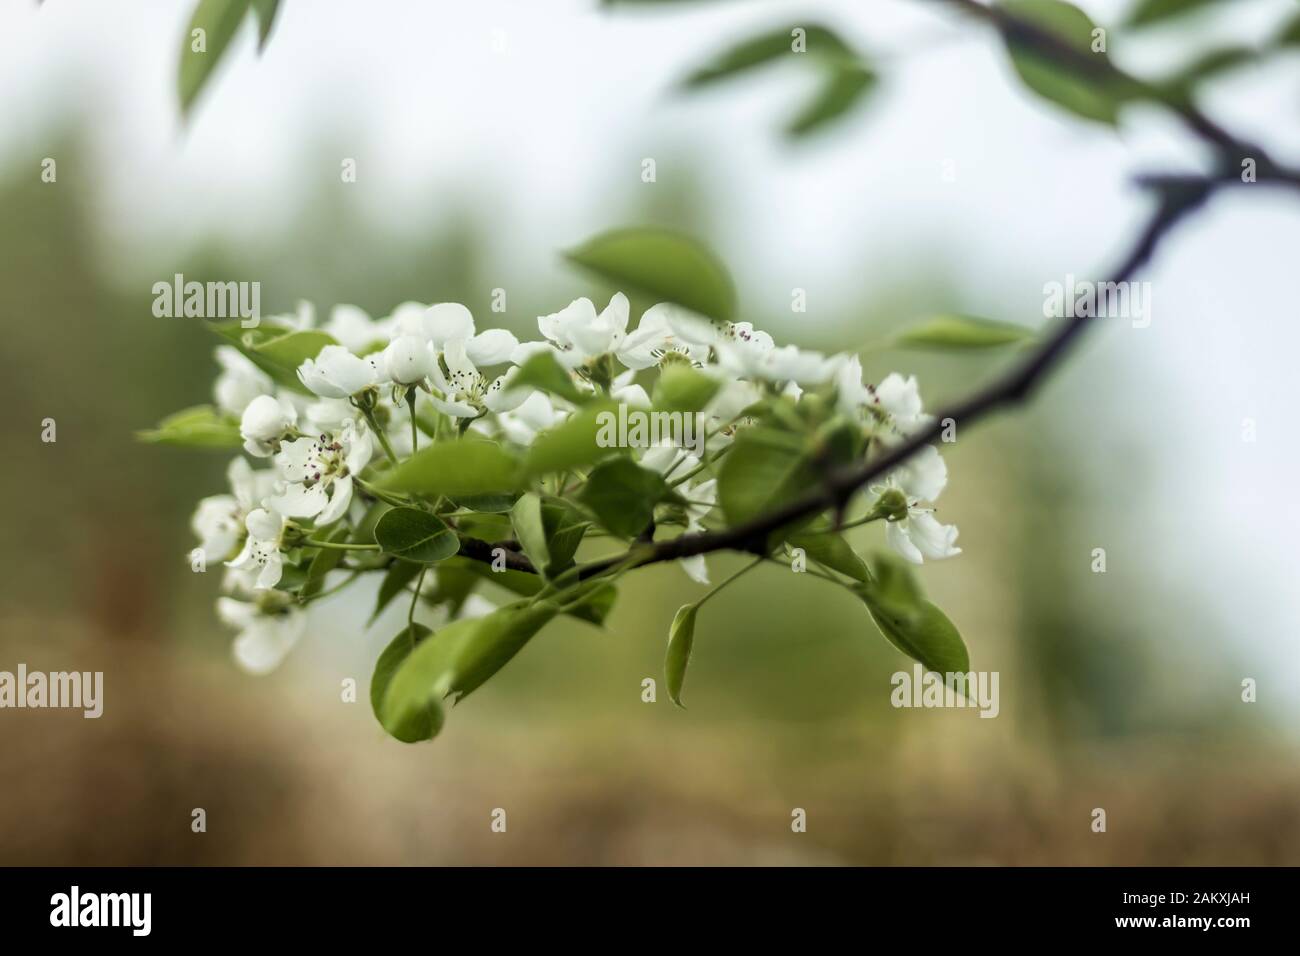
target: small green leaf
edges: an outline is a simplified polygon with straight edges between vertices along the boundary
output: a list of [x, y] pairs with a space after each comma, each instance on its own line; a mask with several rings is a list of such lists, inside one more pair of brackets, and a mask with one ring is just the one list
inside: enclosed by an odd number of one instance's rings
[[144, 442], [184, 447], [228, 449], [241, 447], [242, 443], [238, 422], [225, 416], [211, 406], [195, 406], [177, 412], [162, 420], [156, 429], [137, 432], [137, 439]]
[[662, 475], [640, 466], [628, 458], [619, 458], [601, 464], [591, 471], [578, 499], [595, 514], [605, 528], [613, 534], [626, 538], [635, 537], [648, 527], [653, 517], [655, 507], [668, 490]]
[[694, 240], [675, 232], [647, 227], [616, 230], [602, 234], [566, 254], [570, 261], [591, 271], [620, 289], [638, 292], [656, 301], [673, 302], [711, 318], [730, 321], [735, 313], [735, 291], [726, 269], [712, 252]]
[[579, 391], [569, 371], [562, 367], [552, 352], [544, 351], [533, 355], [522, 364], [509, 385], [513, 389], [530, 386], [579, 404], [585, 401], [590, 397]]
[[385, 698], [394, 675], [418, 645], [427, 639], [432, 632], [426, 626], [415, 624], [413, 631], [404, 628], [388, 645], [377, 660], [370, 685], [370, 699], [373, 713], [379, 722], [392, 737], [405, 743], [413, 743], [434, 738], [440, 730], [444, 720], [442, 708], [436, 698], [430, 698], [386, 719], [384, 711]]
[[496, 443], [474, 438], [437, 442], [422, 449], [384, 475], [380, 483], [386, 490], [456, 497], [510, 492], [522, 487], [519, 464], [515, 457]]
[[696, 617], [698, 609], [697, 604], [686, 604], [677, 611], [671, 624], [665, 662], [666, 681], [670, 697], [677, 706], [684, 707], [681, 700], [682, 688], [693, 645]]
[[390, 566], [381, 583], [375, 607], [368, 622], [372, 623], [394, 599], [405, 591], [407, 587], [421, 571], [421, 565], [406, 561], [396, 560]]
[[485, 514], [501, 514], [509, 512], [515, 503], [516, 496], [509, 494], [475, 494], [473, 495], [457, 495], [452, 498], [453, 503], [459, 508]]
[[876, 87], [877, 77], [872, 70], [860, 65], [845, 63], [836, 67], [832, 70], [815, 98], [790, 121], [786, 128], [786, 135], [792, 138], [801, 138], [816, 132], [844, 115]]
[[437, 516], [416, 508], [395, 507], [380, 518], [375, 527], [375, 537], [384, 551], [406, 561], [426, 564], [440, 561], [457, 553], [459, 549], [459, 540], [454, 532]]
[[804, 51], [796, 51], [794, 27], [777, 29], [748, 39], [718, 54], [710, 62], [694, 71], [681, 84], [689, 89], [702, 87], [737, 76], [754, 68], [789, 56], [796, 61], [804, 57], [815, 59], [826, 56], [852, 58], [854, 54], [837, 34], [821, 25], [799, 26], [804, 33]]
[[861, 583], [867, 583], [871, 578], [865, 564], [841, 534], [829, 530], [828, 524], [823, 521], [806, 531], [792, 536], [788, 541], [791, 546], [803, 549], [808, 557], [833, 570], [846, 575]]
[[515, 535], [524, 552], [535, 568], [543, 572], [550, 562], [550, 557], [541, 501], [537, 495], [529, 493], [521, 496], [517, 501], [511, 512], [511, 520]]
[[653, 402], [656, 409], [672, 412], [694, 413], [703, 409], [721, 388], [721, 381], [686, 364], [672, 363], [663, 368], [654, 387]]
[[[227, 50], [249, 7], [249, 0], [199, 0], [183, 38], [179, 70], [178, 88], [182, 112], [187, 114]], [[195, 30], [202, 30], [202, 53], [193, 49], [199, 42], [196, 38]]]
[[874, 562], [875, 578], [873, 582], [855, 586], [854, 590], [863, 601], [882, 634], [898, 649], [930, 670], [940, 674], [965, 673], [970, 669], [969, 655], [958, 630], [941, 610], [923, 597], [911, 571], [898, 559], [881, 555]]
[[554, 497], [547, 497], [542, 500], [541, 509], [544, 529], [546, 536], [549, 561], [544, 569], [547, 576], [554, 576], [572, 565], [577, 550], [591, 523], [581, 512], [565, 500]]
[[337, 344], [332, 336], [318, 330], [292, 331], [265, 323], [256, 329], [244, 329], [239, 321], [211, 323], [210, 328], [229, 342], [278, 384], [304, 394], [311, 394], [297, 376], [297, 368], [308, 358], [315, 358], [326, 345]]
[[616, 431], [617, 419], [616, 406], [608, 402], [598, 402], [580, 409], [560, 424], [539, 434], [534, 440], [524, 459], [524, 473], [531, 477], [590, 465], [617, 452]]
[[1035, 332], [1023, 326], [965, 315], [950, 314], [934, 316], [904, 331], [895, 338], [894, 344], [902, 348], [962, 351], [995, 348], [1029, 341], [1035, 337]]
[[1062, 62], [1011, 32], [1005, 38], [1013, 66], [1026, 86], [1039, 95], [1081, 117], [1113, 125], [1117, 122], [1119, 106], [1127, 96], [1117, 78], [1104, 69], [1110, 65], [1105, 52], [1092, 52], [1094, 23], [1089, 16], [1077, 7], [1062, 0], [1002, 0], [999, 6], [1010, 14], [1055, 35], [1065, 43], [1097, 59], [1099, 71], [1085, 73], [1075, 65]]

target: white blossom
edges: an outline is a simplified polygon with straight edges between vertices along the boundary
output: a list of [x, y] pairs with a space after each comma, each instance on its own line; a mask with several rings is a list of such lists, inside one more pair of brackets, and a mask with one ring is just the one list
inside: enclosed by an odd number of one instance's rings
[[214, 399], [219, 409], [233, 417], [241, 417], [250, 403], [259, 396], [270, 395], [274, 392], [274, 384], [270, 377], [245, 356], [232, 346], [223, 345], [216, 348], [215, 356], [222, 369], [214, 385]]
[[538, 326], [543, 336], [555, 346], [562, 364], [570, 368], [575, 368], [617, 350], [623, 343], [629, 318], [629, 304], [625, 295], [616, 292], [605, 309], [598, 314], [593, 303], [587, 298], [579, 298], [558, 312], [538, 318]]
[[265, 458], [274, 454], [280, 442], [294, 431], [299, 414], [293, 404], [284, 398], [270, 395], [260, 395], [253, 399], [245, 409], [241, 418], [240, 429], [245, 449], [251, 456]]
[[234, 658], [241, 668], [254, 675], [265, 675], [274, 670], [304, 634], [306, 627], [306, 613], [288, 603], [287, 598], [277, 603], [267, 602], [249, 603], [226, 597], [218, 598], [216, 607], [218, 618], [225, 624], [240, 631], [232, 645]]
[[247, 534], [242, 551], [226, 564], [237, 571], [246, 572], [250, 577], [254, 575], [252, 587], [258, 590], [274, 588], [282, 576], [283, 559], [281, 545], [286, 523], [283, 515], [267, 508], [256, 508], [246, 516], [245, 523]]
[[327, 398], [346, 398], [382, 382], [384, 378], [379, 365], [379, 356], [374, 353], [365, 357], [358, 357], [342, 345], [330, 345], [323, 347], [315, 359], [306, 359], [297, 370], [298, 377], [307, 388], [316, 395]]
[[285, 443], [275, 459], [276, 466], [285, 483], [284, 489], [267, 501], [269, 505], [288, 517], [313, 518], [318, 527], [329, 525], [344, 515], [352, 496], [354, 477], [366, 467], [373, 453], [371, 438], [364, 426], [350, 424], [337, 433], [323, 433], [313, 437], [304, 437]]
[[244, 458], [235, 458], [227, 468], [227, 477], [231, 492], [207, 497], [200, 501], [191, 520], [191, 528], [200, 541], [200, 547], [207, 557], [224, 560], [234, 552], [246, 533], [245, 522], [247, 515], [258, 506], [264, 498], [272, 493], [276, 474], [271, 470], [254, 471]]

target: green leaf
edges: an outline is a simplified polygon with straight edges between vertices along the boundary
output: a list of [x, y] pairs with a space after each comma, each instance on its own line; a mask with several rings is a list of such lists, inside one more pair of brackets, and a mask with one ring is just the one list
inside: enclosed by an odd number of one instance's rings
[[1242, 45], [1231, 45], [1209, 51], [1160, 83], [1160, 87], [1171, 100], [1185, 102], [1190, 101], [1197, 85], [1239, 67], [1252, 65], [1258, 60], [1259, 54], [1254, 48]]
[[1221, 0], [1140, 0], [1130, 14], [1127, 22], [1129, 26], [1135, 27], [1161, 23], [1167, 20], [1192, 12], [1206, 8]]
[[137, 439], [144, 442], [184, 447], [228, 449], [241, 447], [242, 443], [238, 422], [225, 416], [213, 407], [204, 405], [188, 408], [177, 412], [162, 420], [156, 429], [137, 431]]
[[420, 643], [396, 668], [388, 684], [379, 709], [381, 721], [390, 732], [407, 727], [423, 713], [450, 694], [462, 699], [500, 670], [557, 612], [557, 607], [545, 601], [536, 603], [524, 601], [501, 608], [482, 618], [455, 621]]
[[729, 523], [733, 525], [743, 523], [769, 511], [777, 505], [793, 499], [815, 485], [817, 474], [808, 457], [805, 440], [801, 436], [767, 427], [756, 426], [741, 430], [719, 470], [718, 488], [719, 502]]
[[846, 575], [861, 583], [868, 583], [871, 578], [864, 561], [856, 553], [841, 534], [829, 530], [827, 523], [823, 521], [810, 530], [791, 536], [788, 543], [793, 547], [802, 548], [809, 558], [833, 570]]
[[904, 348], [963, 351], [1002, 347], [1031, 340], [1036, 336], [1032, 330], [1018, 325], [965, 315], [950, 314], [934, 316], [904, 331], [895, 338], [894, 345]]
[[253, 7], [259, 26], [259, 51], [264, 50], [266, 46], [280, 6], [280, 0], [252, 0]]
[[511, 390], [528, 385], [577, 404], [583, 403], [591, 397], [579, 391], [569, 371], [562, 367], [552, 352], [544, 351], [533, 355], [523, 363], [511, 381]]
[[535, 438], [524, 459], [524, 473], [530, 477], [587, 466], [616, 453], [616, 406], [609, 402], [598, 402], [584, 407], [555, 427], [542, 432]]
[[[521, 597], [531, 597], [543, 588], [543, 580], [540, 576], [515, 570], [492, 571], [489, 564], [458, 557], [439, 565], [439, 572], [450, 566], [469, 572], [486, 581]], [[616, 590], [610, 586], [594, 592], [587, 601], [569, 605], [565, 615], [603, 627], [605, 620], [612, 609], [617, 597]]]
[[853, 587], [883, 635], [898, 649], [930, 670], [943, 674], [968, 672], [970, 668], [968, 652], [957, 629], [940, 609], [925, 599], [909, 568], [898, 559], [881, 555], [874, 562], [874, 581]]
[[393, 600], [402, 593], [421, 571], [421, 565], [406, 561], [397, 560], [392, 563], [385, 575], [380, 587], [375, 607], [367, 623], [372, 623]]
[[717, 55], [708, 63], [692, 72], [682, 83], [685, 88], [694, 89], [734, 77], [756, 67], [773, 62], [787, 56], [797, 61], [801, 57], [815, 58], [827, 55], [849, 58], [855, 55], [837, 34], [822, 25], [800, 26], [805, 32], [805, 52], [795, 51], [794, 27], [774, 30], [751, 38], [731, 47]]
[[441, 705], [434, 697], [404, 709], [402, 713], [386, 718], [384, 709], [386, 696], [394, 675], [410, 656], [414, 649], [427, 639], [432, 632], [426, 626], [415, 624], [413, 630], [404, 629], [390, 642], [377, 660], [370, 685], [370, 701], [375, 717], [390, 735], [402, 742], [413, 743], [434, 738], [440, 730], [444, 720]]
[[456, 497], [510, 492], [522, 487], [519, 464], [515, 457], [496, 443], [471, 438], [439, 442], [426, 446], [385, 474], [380, 483], [386, 490]]
[[473, 511], [483, 514], [501, 514], [509, 512], [515, 503], [516, 496], [512, 494], [477, 494], [473, 495], [457, 495], [452, 498], [453, 503], [459, 508]]
[[613, 534], [626, 538], [635, 537], [647, 528], [652, 520], [655, 506], [667, 492], [667, 485], [661, 475], [640, 466], [628, 458], [619, 458], [601, 464], [591, 471], [578, 499], [595, 514], [605, 528]]
[[[1125, 97], [1118, 81], [1106, 71], [1105, 75], [1083, 73], [1077, 66], [1065, 63], [1019, 38], [1012, 31], [1005, 38], [1012, 63], [1024, 84], [1039, 95], [1081, 117], [1113, 125], [1117, 122], [1118, 107]], [[1110, 65], [1106, 53], [1092, 53], [1092, 36], [1096, 25], [1081, 9], [1063, 0], [1002, 0], [999, 6], [1007, 12], [1029, 23], [1054, 34], [1067, 44], [1096, 58], [1099, 67]]]
[[384, 551], [406, 561], [428, 564], [443, 560], [457, 553], [459, 549], [459, 540], [454, 532], [437, 516], [417, 508], [395, 507], [380, 518], [375, 527], [375, 537]]
[[[307, 579], [301, 591], [303, 598], [312, 596], [320, 591], [329, 572], [335, 569], [341, 561], [345, 554], [344, 550], [332, 548], [320, 548], [312, 560], [307, 571]], [[344, 543], [349, 536], [350, 528], [340, 526], [332, 531], [325, 540], [335, 543]]]
[[511, 512], [511, 520], [515, 535], [524, 552], [535, 568], [543, 573], [550, 562], [550, 557], [541, 500], [536, 494], [529, 493], [521, 496], [517, 501]]
[[698, 608], [697, 604], [687, 604], [678, 609], [671, 625], [665, 661], [665, 669], [667, 686], [671, 700], [679, 707], [684, 707], [681, 700], [681, 694], [685, 675], [693, 647], [695, 625]]
[[293, 331], [267, 325], [253, 329], [244, 329], [238, 321], [212, 323], [211, 328], [229, 342], [279, 384], [304, 394], [312, 394], [297, 377], [297, 368], [308, 358], [315, 358], [325, 346], [337, 343], [332, 336], [317, 330]]
[[[178, 87], [182, 113], [187, 114], [227, 50], [249, 7], [249, 0], [199, 0], [182, 41]], [[204, 52], [196, 52], [193, 48], [195, 41], [195, 30], [203, 30]]]
[[686, 364], [672, 363], [663, 368], [655, 385], [653, 395], [653, 404], [656, 409], [672, 412], [694, 413], [702, 410], [713, 398], [721, 388], [722, 382]]
[[646, 227], [615, 230], [598, 236], [565, 254], [570, 261], [587, 269], [621, 289], [638, 292], [656, 301], [670, 301], [712, 318], [730, 321], [736, 312], [735, 291], [726, 269], [712, 252], [696, 241], [675, 232]]
[[541, 510], [549, 558], [545, 571], [546, 576], [554, 576], [572, 565], [577, 550], [591, 523], [580, 511], [562, 499], [554, 497], [542, 498]]
[[786, 135], [792, 138], [800, 138], [816, 132], [844, 115], [876, 87], [877, 77], [873, 71], [863, 66], [844, 63], [833, 70], [814, 99], [790, 121], [786, 128]]
[[1283, 27], [1273, 43], [1280, 47], [1295, 46], [1300, 45], [1300, 13], [1290, 19]]

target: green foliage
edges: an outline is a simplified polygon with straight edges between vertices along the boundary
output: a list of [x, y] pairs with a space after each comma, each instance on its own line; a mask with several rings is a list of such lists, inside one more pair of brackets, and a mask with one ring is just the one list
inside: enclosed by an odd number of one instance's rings
[[791, 536], [788, 542], [792, 547], [802, 548], [809, 559], [864, 584], [871, 580], [866, 565], [841, 534], [830, 530], [828, 522], [821, 520], [805, 531]]
[[[331, 548], [320, 548], [313, 557], [308, 567], [306, 580], [300, 592], [303, 598], [309, 598], [321, 590], [326, 576], [339, 565], [344, 555], [344, 550]], [[332, 530], [324, 540], [338, 544], [347, 541], [351, 531], [345, 527], [339, 527]]]
[[570, 261], [589, 270], [617, 287], [637, 291], [656, 301], [670, 301], [714, 319], [729, 321], [734, 317], [736, 305], [735, 291], [727, 270], [712, 252], [696, 241], [675, 232], [648, 227], [620, 229], [601, 234], [565, 254]]
[[194, 448], [227, 449], [238, 448], [242, 445], [238, 422], [225, 416], [212, 406], [203, 405], [181, 410], [163, 419], [155, 429], [137, 432], [137, 438], [144, 442]]
[[519, 463], [515, 457], [496, 443], [475, 438], [443, 441], [426, 446], [384, 475], [381, 486], [390, 491], [457, 497], [509, 492], [523, 488]]
[[925, 599], [909, 567], [901, 560], [880, 554], [874, 561], [872, 581], [854, 586], [854, 591], [863, 601], [881, 633], [898, 649], [930, 670], [940, 673], [966, 673], [970, 668], [968, 652], [957, 629], [940, 609]]
[[512, 388], [532, 387], [580, 405], [587, 400], [587, 396], [580, 393], [569, 372], [560, 365], [553, 354], [548, 351], [533, 355], [520, 366], [511, 383]]
[[650, 525], [655, 507], [667, 492], [667, 485], [661, 475], [640, 466], [628, 458], [618, 458], [604, 463], [593, 469], [579, 496], [579, 500], [596, 515], [602, 525], [610, 532], [624, 538], [634, 538]]
[[416, 648], [432, 634], [429, 628], [416, 624], [411, 628], [403, 629], [387, 646], [377, 660], [370, 684], [370, 701], [375, 717], [389, 734], [401, 742], [410, 743], [431, 739], [440, 731], [444, 720], [442, 708], [438, 700], [431, 696], [421, 702], [412, 704], [386, 718], [385, 707], [387, 692], [395, 674]]
[[666, 682], [671, 700], [679, 707], [683, 707], [681, 696], [685, 675], [693, 647], [695, 627], [698, 605], [688, 604], [679, 608], [670, 627], [669, 638], [665, 661]]
[[297, 376], [297, 369], [306, 359], [316, 357], [321, 349], [328, 345], [337, 344], [333, 337], [319, 330], [288, 330], [266, 323], [252, 329], [245, 329], [236, 321], [213, 323], [210, 327], [225, 339], [280, 385], [304, 394], [311, 394]]
[[413, 562], [397, 560], [392, 562], [386, 573], [379, 590], [375, 607], [368, 622], [372, 623], [397, 596], [403, 593], [420, 572], [422, 565]]
[[253, 10], [258, 22], [259, 44], [259, 50], [264, 50], [269, 40], [270, 33], [274, 26], [280, 6], [280, 0], [252, 0]]
[[807, 439], [799, 435], [765, 426], [755, 426], [740, 433], [720, 469], [718, 486], [719, 502], [729, 523], [738, 524], [749, 521], [808, 490], [817, 481], [818, 473], [810, 458]]
[[1162, 23], [1166, 21], [1223, 2], [1223, 0], [1138, 0], [1126, 22], [1131, 26], [1138, 27]]
[[599, 437], [606, 420], [603, 415], [616, 413], [616, 404], [606, 401], [599, 401], [586, 406], [555, 427], [539, 434], [525, 455], [523, 469], [525, 475], [532, 477], [589, 466], [602, 459], [618, 453], [618, 449], [600, 445]]
[[1083, 118], [1114, 125], [1117, 121], [1119, 107], [1126, 97], [1126, 88], [1111, 68], [1107, 53], [1093, 51], [1095, 23], [1079, 8], [1062, 0], [1002, 0], [999, 6], [1007, 12], [1054, 35], [1064, 44], [1095, 60], [1096, 68], [1088, 69], [1062, 59], [1056, 54], [1013, 32], [1008, 33], [1005, 38], [1013, 66], [1026, 86], [1042, 97]]
[[385, 552], [405, 561], [425, 564], [438, 562], [454, 555], [459, 549], [459, 539], [443, 520], [429, 512], [414, 508], [395, 507], [380, 518], [375, 528], [376, 540]]
[[695, 90], [746, 74], [754, 69], [789, 57], [792, 62], [806, 62], [822, 76], [816, 95], [785, 125], [786, 134], [792, 138], [805, 137], [842, 117], [874, 88], [878, 79], [862, 54], [854, 50], [834, 31], [822, 25], [801, 25], [778, 29], [752, 37], [721, 52], [686, 77], [681, 84], [684, 89]]
[[962, 315], [950, 314], [934, 316], [900, 333], [893, 341], [896, 346], [909, 349], [952, 351], [978, 350], [1024, 343], [1035, 339], [1035, 333], [1026, 327], [994, 320]]
[[[199, 0], [183, 38], [180, 58], [178, 90], [182, 112], [187, 114], [200, 93], [220, 62], [249, 9], [249, 0]], [[203, 51], [194, 51], [194, 30], [203, 30]]]
[[675, 363], [668, 365], [661, 370], [655, 385], [652, 400], [655, 408], [663, 411], [693, 413], [702, 410], [717, 393], [722, 383], [687, 364]]
[[[377, 709], [377, 715], [385, 729], [399, 740], [427, 739], [437, 733], [441, 726], [441, 701], [448, 696], [463, 698], [500, 670], [559, 610], [549, 602], [522, 601], [502, 608], [482, 618], [458, 620], [448, 625], [431, 638], [417, 642], [414, 649], [392, 664]], [[412, 728], [423, 728], [422, 720], [428, 720], [432, 730], [425, 736], [414, 735]], [[439, 719], [431, 719], [433, 713], [439, 713]], [[372, 701], [376, 695], [372, 681]]]

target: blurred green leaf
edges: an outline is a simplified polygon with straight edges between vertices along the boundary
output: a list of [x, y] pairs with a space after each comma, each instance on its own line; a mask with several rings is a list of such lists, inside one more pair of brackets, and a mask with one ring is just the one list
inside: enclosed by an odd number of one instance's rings
[[236, 321], [214, 322], [209, 327], [224, 338], [279, 384], [304, 394], [312, 394], [297, 377], [297, 368], [308, 358], [315, 358], [326, 345], [337, 344], [332, 336], [318, 330], [295, 331], [266, 325], [246, 330]]
[[[1010, 32], [1005, 38], [1013, 66], [1026, 86], [1041, 96], [1081, 117], [1113, 125], [1118, 121], [1118, 107], [1125, 97], [1117, 81], [1107, 75], [1084, 75], [1078, 68], [1059, 60], [1049, 51], [1042, 50]], [[998, 5], [1010, 14], [1053, 34], [1065, 43], [1096, 58], [1099, 66], [1110, 63], [1105, 52], [1092, 52], [1095, 23], [1079, 8], [1062, 0], [1003, 0]]]
[[875, 88], [877, 75], [867, 67], [851, 64], [842, 64], [833, 68], [820, 90], [813, 100], [790, 121], [786, 128], [786, 134], [792, 138], [800, 138], [818, 131], [846, 113]]
[[411, 630], [403, 629], [387, 646], [377, 660], [370, 685], [370, 701], [375, 717], [390, 735], [402, 742], [413, 743], [433, 738], [440, 730], [444, 720], [441, 706], [436, 699], [428, 699], [420, 706], [413, 706], [388, 721], [384, 715], [384, 701], [393, 677], [415, 648], [432, 633], [428, 627], [417, 624]]
[[1019, 325], [970, 316], [952, 314], [934, 316], [900, 333], [894, 340], [894, 345], [905, 348], [965, 351], [992, 348], [1026, 342], [1035, 338], [1035, 332]]
[[663, 367], [654, 387], [653, 404], [656, 409], [671, 412], [695, 413], [703, 409], [721, 388], [722, 382], [684, 363], [672, 363]]
[[537, 353], [526, 360], [520, 367], [511, 382], [511, 389], [530, 386], [579, 404], [587, 400], [588, 396], [579, 391], [568, 370], [564, 369], [550, 351]]
[[265, 49], [270, 33], [273, 28], [280, 5], [280, 0], [252, 0], [253, 9], [258, 21], [259, 31], [259, 51]]
[[640, 466], [628, 458], [619, 458], [601, 464], [592, 471], [579, 496], [579, 500], [594, 513], [608, 531], [623, 538], [634, 538], [648, 527], [653, 517], [655, 507], [667, 491], [666, 483], [661, 475]]
[[[439, 571], [450, 566], [472, 573], [481, 579], [522, 597], [531, 597], [544, 587], [543, 578], [537, 575], [514, 570], [493, 571], [489, 564], [458, 557], [438, 565]], [[571, 605], [564, 613], [568, 616], [602, 627], [615, 602], [617, 596], [615, 588], [607, 587], [593, 592], [587, 601]]]
[[156, 429], [137, 431], [137, 439], [144, 442], [185, 447], [226, 449], [242, 447], [242, 441], [238, 422], [225, 416], [212, 406], [205, 405], [188, 408], [177, 412], [162, 420]]
[[511, 492], [522, 487], [519, 464], [513, 455], [496, 443], [476, 438], [466, 438], [458, 440], [437, 442], [426, 446], [385, 474], [379, 482], [386, 490], [455, 497]]
[[684, 707], [681, 700], [682, 689], [693, 646], [696, 617], [698, 608], [697, 604], [686, 604], [677, 611], [671, 624], [665, 662], [665, 670], [667, 686], [671, 700], [679, 707]]
[[485, 514], [501, 514], [509, 512], [514, 504], [516, 497], [511, 494], [478, 494], [474, 495], [456, 495], [452, 500], [457, 507]]
[[1222, 0], [1138, 0], [1127, 20], [1128, 25], [1136, 27], [1157, 24], [1188, 13], [1207, 8]]
[[381, 517], [375, 527], [376, 539], [385, 552], [406, 561], [426, 564], [440, 561], [457, 553], [459, 549], [459, 540], [454, 532], [437, 516], [417, 508], [395, 507]]
[[821, 521], [808, 530], [792, 536], [788, 542], [792, 547], [802, 548], [808, 557], [833, 570], [846, 575], [861, 583], [868, 583], [871, 579], [864, 561], [856, 553], [841, 534], [830, 531], [827, 522]]
[[[320, 548], [312, 559], [307, 571], [307, 579], [301, 591], [302, 597], [307, 598], [319, 593], [329, 572], [335, 569], [346, 553], [341, 549], [329, 548]], [[328, 534], [325, 540], [335, 543], [344, 543], [349, 536], [351, 530], [346, 527], [338, 527]]]
[[804, 51], [796, 52], [795, 26], [779, 28], [753, 37], [718, 53], [711, 61], [695, 70], [681, 82], [686, 89], [700, 88], [735, 76], [756, 67], [773, 62], [786, 56], [815, 58], [829, 54], [842, 58], [853, 59], [854, 55], [845, 42], [833, 31], [821, 25], [799, 26], [804, 32]]
[[375, 607], [367, 623], [372, 623], [397, 596], [405, 591], [407, 587], [421, 571], [421, 565], [406, 561], [396, 560], [389, 567], [381, 583]]
[[[199, 0], [183, 39], [179, 70], [178, 88], [182, 113], [187, 115], [199, 94], [212, 75], [236, 33], [249, 7], [249, 0]], [[202, 30], [202, 53], [193, 48], [198, 42], [195, 38], [195, 30]]]
[[1274, 41], [1276, 45], [1282, 47], [1300, 45], [1300, 14], [1296, 14], [1285, 24]]
[[565, 255], [570, 261], [589, 270], [620, 289], [638, 292], [656, 301], [670, 301], [714, 319], [732, 320], [735, 310], [735, 291], [727, 270], [713, 253], [696, 241], [680, 234], [662, 229], [645, 227], [615, 230], [598, 236]]
[[530, 477], [587, 466], [618, 452], [616, 447], [602, 446], [598, 440], [601, 432], [607, 428], [605, 415], [616, 414], [616, 404], [602, 400], [582, 408], [558, 425], [538, 434], [524, 457], [524, 472]]
[[1239, 67], [1253, 64], [1259, 57], [1259, 52], [1250, 46], [1232, 45], [1206, 52], [1191, 63], [1160, 83], [1160, 87], [1171, 99], [1185, 101], [1190, 100], [1198, 84]]

